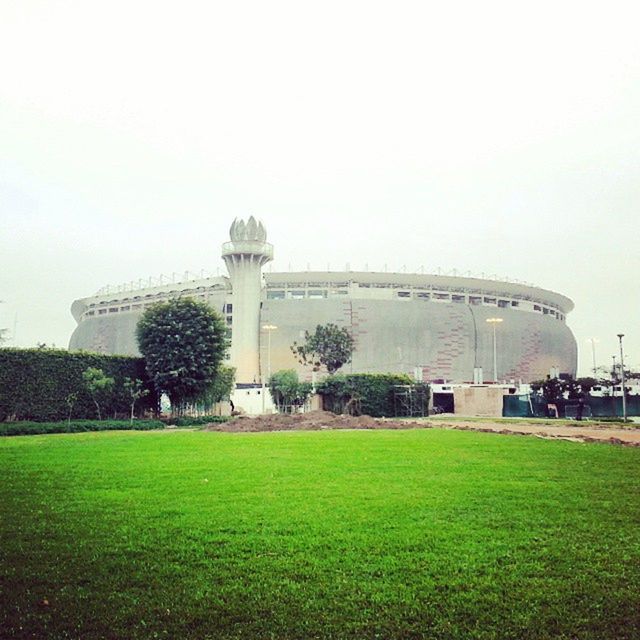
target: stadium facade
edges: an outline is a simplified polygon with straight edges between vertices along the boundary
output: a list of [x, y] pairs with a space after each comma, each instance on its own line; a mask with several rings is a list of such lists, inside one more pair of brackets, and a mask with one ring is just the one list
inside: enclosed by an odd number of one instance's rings
[[318, 324], [333, 323], [351, 330], [357, 346], [351, 363], [342, 368], [346, 372], [404, 372], [427, 380], [472, 381], [481, 367], [485, 380], [493, 380], [495, 366], [498, 380], [527, 382], [545, 377], [553, 369], [576, 376], [577, 348], [575, 339], [565, 320], [574, 305], [571, 300], [561, 294], [528, 285], [481, 278], [420, 274], [360, 272], [263, 272], [264, 265], [273, 259], [273, 246], [267, 242], [265, 227], [252, 217], [246, 222], [236, 219], [230, 229], [231, 240], [222, 245], [222, 253], [229, 275], [147, 286], [125, 286], [74, 301], [70, 310], [78, 324], [71, 337], [69, 349], [114, 354], [139, 354], [134, 329], [145, 308], [157, 302], [184, 296], [204, 301], [223, 315], [232, 330], [231, 365], [235, 367], [238, 383], [259, 383], [273, 371], [293, 367], [306, 379], [312, 374], [292, 356], [290, 346]]

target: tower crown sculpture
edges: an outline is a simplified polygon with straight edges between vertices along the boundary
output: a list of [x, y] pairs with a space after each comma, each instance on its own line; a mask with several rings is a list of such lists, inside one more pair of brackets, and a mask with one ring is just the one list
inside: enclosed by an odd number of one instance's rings
[[245, 241], [266, 242], [267, 236], [265, 227], [261, 221], [256, 221], [252, 215], [246, 223], [242, 220], [238, 220], [237, 217], [233, 222], [230, 229], [230, 237], [233, 242]]
[[244, 220], [236, 218], [233, 222], [230, 228], [230, 236], [231, 242], [224, 243], [222, 247], [222, 255], [226, 261], [227, 256], [239, 255], [248, 256], [250, 255], [258, 257], [261, 265], [273, 259], [273, 246], [266, 242], [267, 236], [266, 230], [262, 222], [256, 220], [252, 215], [245, 224]]

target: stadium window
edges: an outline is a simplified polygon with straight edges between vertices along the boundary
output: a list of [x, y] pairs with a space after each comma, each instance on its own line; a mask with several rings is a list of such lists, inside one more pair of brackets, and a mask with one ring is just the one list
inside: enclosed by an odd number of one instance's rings
[[535, 305], [534, 303], [534, 311], [538, 311], [539, 312], [541, 311], [541, 307], [539, 305]]
[[509, 304], [509, 301], [505, 300], [499, 300], [498, 303], [498, 307], [503, 308], [507, 308]]
[[496, 303], [496, 298], [490, 297], [484, 297], [484, 303], [486, 304], [490, 304], [495, 305]]
[[228, 314], [232, 313], [233, 309], [233, 305], [231, 303], [227, 303], [225, 308], [225, 312]]
[[292, 299], [301, 299], [305, 298], [305, 291], [303, 290], [290, 290], [287, 297], [291, 298]]
[[136, 310], [142, 308], [142, 305], [140, 304], [133, 304], [132, 307], [133, 310]]
[[543, 313], [544, 315], [548, 315], [550, 310], [547, 308], [543, 308]]
[[446, 293], [433, 293], [433, 298], [437, 300], [449, 300], [450, 298], [450, 294]]
[[272, 291], [268, 291], [267, 294], [267, 300], [272, 300], [283, 299], [285, 298], [285, 294], [283, 290], [274, 290]]
[[463, 295], [459, 295], [453, 294], [452, 297], [452, 301], [456, 303], [465, 303], [465, 296]]
[[309, 289], [308, 297], [311, 299], [315, 299], [326, 298], [327, 296], [327, 290], [325, 290], [311, 289], [310, 291]]
[[120, 307], [120, 311], [128, 311], [132, 308], [128, 305], [126, 306], [124, 306]]
[[99, 309], [98, 312], [100, 315], [105, 314], [107, 313], [107, 309]]
[[517, 301], [511, 301], [511, 306], [513, 307], [517, 307], [519, 306], [519, 302]]
[[479, 296], [469, 296], [469, 304], [474, 305], [481, 305], [483, 299]]
[[411, 293], [408, 291], [398, 291], [397, 293], [397, 297], [402, 298], [409, 298], [411, 297]]
[[118, 312], [118, 308], [116, 307], [112, 307], [108, 309], [109, 313], [114, 313]]
[[429, 300], [430, 298], [430, 293], [419, 292], [418, 294], [417, 292], [417, 297], [421, 299]]
[[89, 311], [87, 312], [86, 312], [85, 316], [91, 316], [95, 315], [95, 312], [93, 311]]

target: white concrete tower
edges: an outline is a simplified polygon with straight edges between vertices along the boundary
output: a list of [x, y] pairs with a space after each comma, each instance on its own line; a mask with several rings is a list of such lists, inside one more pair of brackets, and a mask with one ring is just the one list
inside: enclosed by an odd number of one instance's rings
[[260, 333], [260, 308], [262, 284], [261, 267], [273, 258], [273, 246], [266, 242], [267, 234], [262, 222], [257, 222], [252, 215], [246, 223], [242, 220], [235, 219], [230, 228], [231, 242], [224, 243], [222, 247], [222, 255], [231, 279], [233, 304], [232, 317], [231, 363], [236, 369], [236, 383], [260, 383], [259, 341]]

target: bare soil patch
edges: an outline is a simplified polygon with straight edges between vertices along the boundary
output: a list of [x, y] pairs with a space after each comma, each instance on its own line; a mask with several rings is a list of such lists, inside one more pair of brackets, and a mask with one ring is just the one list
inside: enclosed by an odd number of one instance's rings
[[227, 422], [207, 425], [204, 430], [208, 431], [238, 433], [308, 430], [391, 429], [440, 428], [497, 433], [511, 435], [525, 435], [582, 442], [602, 442], [632, 446], [640, 446], [640, 428], [628, 428], [618, 425], [612, 426], [605, 423], [583, 423], [555, 425], [523, 421], [516, 423], [493, 422], [490, 418], [482, 422], [458, 420], [432, 422], [427, 419], [413, 420], [404, 420], [377, 418], [365, 415], [361, 416], [337, 415], [324, 411], [314, 411], [303, 414], [277, 414], [257, 416], [239, 416]]
[[442, 426], [455, 429], [497, 433], [513, 435], [531, 435], [544, 438], [551, 438], [569, 440], [579, 442], [604, 442], [612, 444], [621, 444], [629, 446], [640, 446], [640, 430], [636, 427], [626, 427], [622, 425], [612, 425], [605, 423], [593, 423], [577, 422], [569, 425], [538, 424], [525, 421], [511, 424], [491, 422], [488, 418], [487, 422], [477, 422], [453, 421]]
[[206, 431], [239, 432], [253, 432], [299, 430], [349, 429], [401, 429], [431, 426], [427, 424], [414, 423], [410, 425], [393, 420], [380, 419], [365, 415], [361, 416], [338, 415], [324, 411], [313, 411], [303, 414], [278, 414], [255, 416], [239, 416], [227, 422], [218, 424], [211, 424], [206, 427]]

